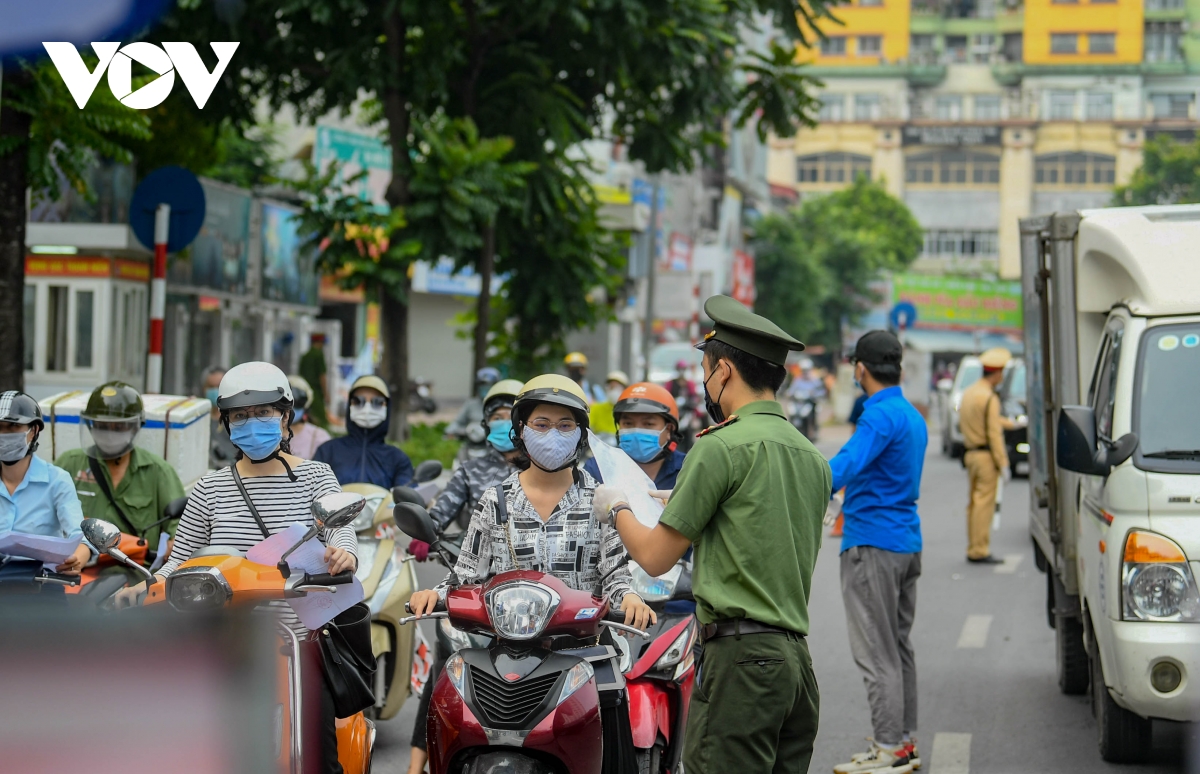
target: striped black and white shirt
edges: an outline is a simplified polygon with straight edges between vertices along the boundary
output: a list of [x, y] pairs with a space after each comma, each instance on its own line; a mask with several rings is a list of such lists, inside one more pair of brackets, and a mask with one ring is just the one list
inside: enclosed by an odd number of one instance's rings
[[[234, 547], [244, 552], [262, 541], [264, 536], [233, 479], [230, 467], [208, 473], [196, 483], [178, 526], [171, 558], [156, 573], [166, 577], [200, 548], [214, 545]], [[316, 498], [342, 490], [329, 465], [319, 462], [305, 461], [293, 469], [299, 480], [292, 482], [286, 474], [242, 478], [245, 487], [269, 533], [274, 534], [297, 522], [309, 527], [314, 523], [310, 505]], [[324, 544], [339, 547], [357, 555], [357, 535], [350, 526], [326, 531], [318, 537]], [[272, 607], [279, 607], [284, 622], [303, 637], [307, 632], [286, 602], [272, 602]]]
[[[544, 521], [527, 498], [515, 472], [502, 482], [509, 520], [506, 524], [498, 523], [496, 512], [496, 488], [487, 489], [475, 508], [454, 570], [462, 583], [479, 583], [496, 574], [515, 569], [540, 571], [557, 577], [572, 589], [591, 592], [594, 596], [608, 596], [613, 607], [619, 607], [624, 596], [632, 588], [628, 555], [618, 533], [611, 525], [598, 523], [592, 512], [592, 503], [597, 481], [581, 469], [575, 482], [567, 491], [548, 519]], [[448, 578], [436, 588], [444, 600]]]

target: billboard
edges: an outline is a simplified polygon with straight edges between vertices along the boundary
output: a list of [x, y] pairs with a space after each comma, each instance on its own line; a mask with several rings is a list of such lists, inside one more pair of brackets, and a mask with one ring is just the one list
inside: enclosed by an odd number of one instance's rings
[[[334, 185], [341, 185], [346, 193], [355, 194], [364, 201], [369, 201], [386, 209], [385, 195], [392, 173], [391, 151], [380, 139], [367, 135], [327, 126], [317, 126], [313, 153], [313, 164], [320, 173], [326, 172], [330, 164], [337, 162], [341, 165]], [[350, 186], [346, 181], [365, 170], [367, 175]]]
[[204, 222], [200, 232], [191, 245], [178, 253], [170, 255], [168, 261], [168, 282], [175, 285], [220, 291], [238, 295], [245, 294], [249, 244], [251, 193], [234, 187], [201, 179], [201, 185], [204, 190], [206, 203]]
[[999, 331], [1020, 331], [1023, 324], [1021, 282], [901, 273], [892, 277], [892, 304], [908, 301], [917, 310], [915, 328], [966, 330], [985, 329]]
[[304, 248], [302, 239], [298, 232], [299, 220], [295, 208], [263, 201], [262, 206], [261, 231], [262, 243], [262, 299], [312, 306], [318, 305], [318, 279], [316, 271], [316, 256], [313, 250]]

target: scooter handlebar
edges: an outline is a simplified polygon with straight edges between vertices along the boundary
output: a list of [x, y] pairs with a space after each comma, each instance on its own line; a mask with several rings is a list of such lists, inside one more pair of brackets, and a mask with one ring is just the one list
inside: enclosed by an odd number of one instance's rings
[[321, 573], [313, 575], [306, 575], [303, 585], [316, 585], [327, 586], [344, 585], [352, 583], [354, 577], [354, 573], [348, 569], [338, 574], [334, 575], [326, 573]]

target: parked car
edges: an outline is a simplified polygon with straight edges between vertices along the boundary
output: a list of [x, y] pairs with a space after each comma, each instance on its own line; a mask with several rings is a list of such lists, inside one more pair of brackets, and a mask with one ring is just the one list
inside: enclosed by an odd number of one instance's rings
[[[1013, 420], [1027, 416], [1026, 366], [1022, 358], [1015, 358], [1008, 365], [998, 391], [1001, 402], [1001, 411], [1004, 416]], [[1011, 470], [1014, 475], [1029, 475], [1029, 444], [1027, 438], [1027, 427], [1023, 426], [1003, 433]]]
[[653, 348], [650, 355], [648, 381], [658, 384], [665, 384], [677, 376], [676, 364], [680, 361], [686, 361], [691, 367], [689, 378], [696, 380], [701, 371], [700, 367], [703, 353], [695, 349], [693, 343], [686, 342], [671, 342], [658, 345]]
[[979, 357], [972, 355], [966, 355], [961, 360], [948, 395], [944, 403], [945, 408], [942, 419], [942, 453], [956, 459], [964, 454], [964, 441], [959, 425], [959, 410], [963, 391], [982, 377], [983, 369]]

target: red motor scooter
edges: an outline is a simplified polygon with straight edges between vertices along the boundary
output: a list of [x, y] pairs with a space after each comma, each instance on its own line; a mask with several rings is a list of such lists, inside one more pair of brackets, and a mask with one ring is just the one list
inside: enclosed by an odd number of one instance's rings
[[[463, 648], [449, 657], [435, 686], [429, 710], [428, 751], [432, 774], [484, 774], [503, 771], [533, 774], [601, 774], [604, 751], [600, 693], [624, 689], [617, 648], [596, 642], [603, 626], [642, 636], [644, 632], [607, 619], [609, 601], [569, 588], [554, 576], [534, 571], [503, 572], [481, 584], [454, 585], [454, 577], [443, 608], [426, 617], [446, 618], [458, 629], [496, 638], [488, 648]], [[429, 543], [434, 551], [440, 548], [431, 519], [421, 506], [402, 502], [395, 507], [396, 524], [409, 536]], [[416, 620], [411, 616], [398, 621], [403, 624]]]

